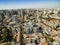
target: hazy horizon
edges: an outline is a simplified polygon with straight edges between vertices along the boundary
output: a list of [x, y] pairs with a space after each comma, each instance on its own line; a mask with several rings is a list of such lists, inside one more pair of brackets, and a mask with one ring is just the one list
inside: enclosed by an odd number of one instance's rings
[[59, 6], [60, 2], [60, 0], [0, 0], [0, 10], [3, 9], [15, 9], [28, 8], [60, 8], [60, 4]]

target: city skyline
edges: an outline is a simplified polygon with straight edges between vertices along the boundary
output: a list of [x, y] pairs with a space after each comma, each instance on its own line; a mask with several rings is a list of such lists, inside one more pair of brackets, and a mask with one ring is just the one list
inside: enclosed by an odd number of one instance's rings
[[60, 8], [60, 4], [59, 6], [60, 2], [60, 0], [0, 0], [0, 9], [15, 9], [28, 8]]

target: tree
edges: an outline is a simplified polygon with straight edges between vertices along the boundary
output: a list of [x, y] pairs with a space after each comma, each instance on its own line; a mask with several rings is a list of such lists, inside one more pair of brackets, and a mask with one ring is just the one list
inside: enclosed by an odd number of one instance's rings
[[4, 22], [3, 22], [5, 17], [4, 16], [3, 12], [1, 15], [0, 13], [0, 34], [1, 32], [0, 37], [0, 41], [3, 42], [10, 41], [11, 39], [11, 30], [9, 30], [5, 25], [4, 27]]
[[3, 27], [2, 32], [3, 34], [2, 39], [3, 37], [3, 41], [11, 41], [12, 35], [11, 37], [11, 32], [8, 28], [7, 30], [7, 27]]
[[21, 25], [20, 30], [21, 28], [20, 33], [20, 45], [25, 45], [23, 35], [23, 30]]
[[4, 18], [5, 18], [3, 13], [0, 13], [0, 41], [1, 43], [3, 38], [2, 37], [3, 34], [2, 34], [3, 22]]

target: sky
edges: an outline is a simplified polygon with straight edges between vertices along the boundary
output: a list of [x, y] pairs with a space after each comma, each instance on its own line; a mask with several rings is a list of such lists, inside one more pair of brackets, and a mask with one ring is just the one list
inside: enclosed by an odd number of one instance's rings
[[14, 9], [27, 8], [60, 8], [60, 0], [0, 0], [0, 9]]

